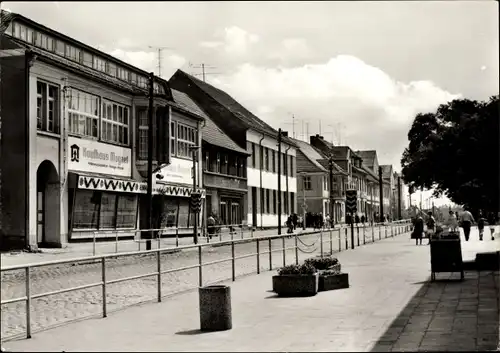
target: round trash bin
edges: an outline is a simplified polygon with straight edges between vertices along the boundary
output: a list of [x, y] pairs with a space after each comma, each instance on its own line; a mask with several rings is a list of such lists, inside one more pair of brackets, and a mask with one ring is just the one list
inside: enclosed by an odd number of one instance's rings
[[217, 331], [228, 330], [232, 328], [231, 292], [229, 286], [221, 285], [213, 285], [199, 288], [199, 293], [200, 327], [202, 331]]

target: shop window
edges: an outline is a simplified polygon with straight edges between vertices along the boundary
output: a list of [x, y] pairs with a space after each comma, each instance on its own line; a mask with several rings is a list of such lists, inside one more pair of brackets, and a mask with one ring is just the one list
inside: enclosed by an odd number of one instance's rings
[[116, 224], [116, 228], [135, 228], [137, 220], [137, 195], [132, 195], [122, 194], [124, 195], [119, 195], [117, 205]]
[[188, 198], [179, 199], [178, 212], [178, 227], [181, 228], [185, 228], [189, 227], [189, 215], [190, 211], [189, 198]]
[[73, 218], [73, 225], [72, 227], [74, 230], [79, 229], [87, 230], [92, 229], [98, 229], [98, 222], [100, 199], [100, 192], [96, 191], [84, 190], [77, 190], [74, 202]]
[[101, 202], [99, 218], [99, 229], [114, 229], [116, 222], [116, 203], [117, 195], [109, 193], [103, 193], [101, 198]]
[[98, 230], [121, 229], [132, 229], [136, 227], [137, 215], [137, 195], [112, 193], [98, 191], [84, 190], [77, 190], [74, 202], [74, 208], [72, 214], [73, 230]]

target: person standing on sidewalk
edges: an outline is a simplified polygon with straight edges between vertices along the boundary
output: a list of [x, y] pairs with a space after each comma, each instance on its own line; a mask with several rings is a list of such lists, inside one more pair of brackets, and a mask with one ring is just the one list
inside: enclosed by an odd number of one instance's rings
[[485, 221], [486, 221], [481, 210], [480, 209], [478, 216], [477, 225], [479, 233], [479, 240], [481, 241], [483, 240]]
[[472, 215], [468, 210], [469, 209], [465, 209], [461, 216], [461, 225], [464, 230], [464, 234], [466, 241], [469, 241], [471, 227], [473, 222], [474, 222], [474, 219]]
[[429, 240], [427, 245], [429, 245], [431, 241], [431, 239], [434, 235], [435, 234], [435, 230], [436, 222], [433, 216], [432, 212], [428, 212], [428, 218], [426, 223], [427, 227], [427, 235]]
[[494, 240], [495, 228], [497, 221], [496, 217], [494, 212], [490, 212], [488, 216], [488, 220], [487, 220], [490, 230], [491, 240]]
[[419, 241], [421, 246], [422, 244], [422, 240], [424, 229], [424, 221], [420, 214], [418, 214], [415, 220], [413, 232], [413, 236], [416, 240], [416, 245], [419, 245]]

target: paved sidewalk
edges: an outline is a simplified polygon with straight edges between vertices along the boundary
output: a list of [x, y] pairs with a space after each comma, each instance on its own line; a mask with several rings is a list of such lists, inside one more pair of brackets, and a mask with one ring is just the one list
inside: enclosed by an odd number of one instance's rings
[[[110, 314], [108, 318], [82, 321], [35, 334], [32, 339], [6, 342], [3, 347], [13, 351], [252, 351], [359, 351], [442, 350], [447, 347], [456, 350], [494, 349], [498, 343], [499, 331], [499, 303], [498, 272], [467, 273], [465, 282], [430, 282], [429, 246], [416, 246], [409, 236], [401, 235], [337, 254], [344, 271], [349, 273], [351, 288], [326, 292], [307, 298], [277, 298], [271, 291], [271, 278], [275, 271], [243, 278], [231, 283], [233, 316], [233, 329], [225, 332], [199, 333], [198, 296], [196, 292], [175, 296], [160, 303], [147, 304]], [[480, 242], [474, 239], [463, 246], [465, 251], [474, 249], [482, 251], [500, 249], [500, 241]]]

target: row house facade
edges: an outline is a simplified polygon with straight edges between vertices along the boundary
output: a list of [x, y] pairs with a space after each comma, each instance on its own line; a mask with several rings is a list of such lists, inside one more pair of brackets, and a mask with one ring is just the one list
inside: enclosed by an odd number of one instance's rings
[[[347, 173], [340, 168], [334, 161], [330, 159], [318, 150], [306, 142], [294, 139], [294, 143], [298, 146], [297, 151], [297, 177], [298, 175], [297, 195], [298, 207], [305, 213], [309, 212], [317, 214], [329, 215], [336, 224], [341, 220], [345, 211], [345, 190], [347, 178]], [[332, 169], [332, 180], [330, 180], [330, 162]], [[329, 203], [333, 202], [333, 206]]]
[[247, 159], [249, 154], [245, 149], [240, 147], [232, 140], [211, 120], [209, 116], [205, 115], [205, 123], [202, 129], [203, 179], [203, 184], [207, 193], [206, 202], [205, 225], [207, 216], [214, 215], [222, 225], [239, 225], [246, 222], [248, 185], [247, 182]]
[[[281, 142], [281, 154], [278, 148], [278, 132], [253, 114], [225, 92], [178, 69], [175, 74], [170, 78], [169, 82], [172, 87], [186, 93], [209, 115], [211, 120], [232, 140], [240, 147], [245, 149], [248, 153], [246, 164], [247, 188], [248, 190], [244, 221], [255, 227], [276, 227], [279, 213], [284, 224], [287, 215], [297, 212], [296, 194], [297, 190], [296, 173], [296, 146], [284, 133]], [[278, 191], [278, 176], [281, 182], [281, 189]], [[281, 207], [278, 201], [278, 193], [281, 193]]]
[[[0, 49], [2, 120], [1, 188], [2, 210], [1, 245], [12, 247], [62, 246], [69, 241], [90, 240], [95, 237], [135, 236], [139, 227], [144, 228], [148, 145], [148, 73], [62, 34], [52, 30], [18, 14], [2, 12]], [[166, 80], [154, 79], [154, 166], [160, 168], [156, 174], [161, 176], [154, 191], [156, 203], [178, 206], [166, 219], [167, 224], [189, 227], [193, 217], [189, 213], [188, 199], [192, 189], [192, 155], [190, 147], [202, 144], [200, 130], [204, 118], [191, 109], [188, 97], [170, 88]], [[200, 154], [194, 162], [197, 167], [201, 163]], [[201, 181], [201, 169], [196, 167], [196, 171]]]
[[382, 171], [382, 176], [384, 183], [384, 212], [390, 219], [394, 219], [396, 216], [395, 209], [396, 209], [394, 196], [395, 182], [393, 166], [391, 165], [381, 165]]

